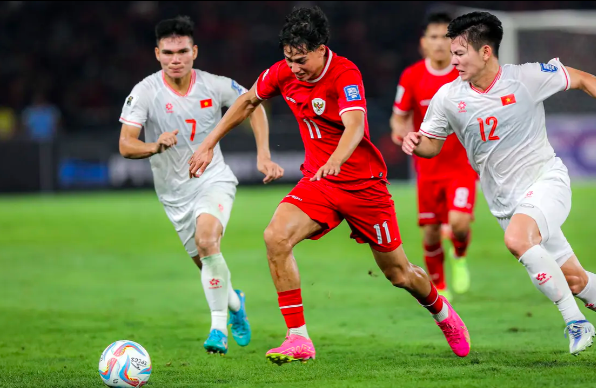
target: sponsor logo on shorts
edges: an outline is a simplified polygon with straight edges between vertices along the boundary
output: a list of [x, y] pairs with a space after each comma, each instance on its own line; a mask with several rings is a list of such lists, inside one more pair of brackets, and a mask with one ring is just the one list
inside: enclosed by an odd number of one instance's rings
[[521, 205], [520, 203], [520, 207], [530, 208], [534, 208], [534, 206], [530, 204], [525, 203], [522, 203]]
[[300, 201], [304, 201], [302, 199], [294, 195], [287, 195], [286, 198], [292, 198]]
[[552, 276], [545, 273], [541, 273], [536, 276], [536, 279], [540, 282], [539, 285], [541, 285], [541, 286], [548, 282], [548, 281], [552, 279]]
[[526, 195], [527, 198], [531, 198], [534, 194], [534, 193], [533, 191], [529, 191]]
[[219, 204], [218, 207], [221, 213], [222, 212], [224, 211], [224, 206], [221, 204]]
[[286, 99], [291, 102], [295, 104], [296, 104], [296, 101], [292, 98], [288, 96], [286, 96]]

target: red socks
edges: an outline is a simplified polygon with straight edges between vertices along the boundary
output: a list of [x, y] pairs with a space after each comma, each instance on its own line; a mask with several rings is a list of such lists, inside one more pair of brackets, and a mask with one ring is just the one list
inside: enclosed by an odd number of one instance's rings
[[457, 257], [465, 257], [467, 249], [469, 244], [471, 234], [470, 230], [463, 241], [457, 240], [454, 234], [451, 235], [451, 239], [454, 249], [456, 258]]
[[290, 290], [282, 292], [278, 292], [278, 301], [282, 314], [284, 317], [288, 329], [302, 327], [305, 323], [301, 294], [301, 289]]
[[431, 283], [431, 291], [429, 295], [425, 298], [418, 300], [420, 304], [428, 310], [432, 314], [438, 314], [442, 310], [443, 306], [443, 300], [439, 297], [436, 287]]
[[446, 288], [444, 272], [444, 253], [441, 242], [433, 245], [428, 245], [424, 244], [424, 258], [429, 275], [432, 281], [438, 289], [444, 290]]

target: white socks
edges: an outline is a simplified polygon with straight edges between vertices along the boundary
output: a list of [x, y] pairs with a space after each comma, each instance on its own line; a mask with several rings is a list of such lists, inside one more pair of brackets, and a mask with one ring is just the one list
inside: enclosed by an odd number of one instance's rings
[[228, 300], [228, 306], [229, 310], [233, 312], [237, 312], [240, 309], [241, 305], [239, 297], [232, 287], [231, 281], [229, 281]]
[[576, 297], [582, 301], [588, 308], [596, 311], [596, 274], [586, 271], [588, 278], [588, 282], [585, 287]]
[[293, 328], [289, 329], [289, 335], [295, 334], [303, 337], [309, 339], [308, 333], [306, 327], [306, 325], [303, 325], [297, 328]]
[[557, 305], [566, 323], [576, 320], [584, 320], [585, 318], [579, 309], [575, 301], [567, 283], [564, 275], [557, 263], [548, 253], [544, 248], [539, 245], [535, 245], [523, 254], [519, 260], [525, 267], [535, 287]]
[[201, 275], [201, 279], [206, 298], [211, 311], [212, 319], [212, 324], [211, 329], [215, 329], [220, 330], [223, 334], [227, 335], [227, 313], [230, 294], [236, 295], [231, 288], [230, 273], [226, 263], [221, 252], [213, 255], [201, 258], [202, 266]]
[[445, 303], [444, 302], [443, 307], [440, 312], [436, 314], [432, 314], [432, 316], [435, 320], [438, 324], [439, 323], [448, 318], [448, 313], [449, 311], [447, 303]]

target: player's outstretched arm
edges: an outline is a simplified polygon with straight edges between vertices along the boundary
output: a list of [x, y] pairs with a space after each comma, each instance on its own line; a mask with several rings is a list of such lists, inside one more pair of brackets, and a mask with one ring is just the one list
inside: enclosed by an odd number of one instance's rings
[[121, 133], [119, 141], [119, 151], [123, 157], [131, 159], [140, 159], [147, 158], [155, 154], [160, 153], [177, 144], [177, 140], [176, 135], [179, 133], [177, 129], [172, 132], [163, 132], [155, 143], [146, 143], [140, 140], [139, 139], [141, 128], [126, 124], [122, 124]]
[[320, 180], [328, 175], [338, 175], [341, 169], [341, 165], [347, 161], [359, 144], [364, 136], [365, 120], [365, 115], [363, 111], [359, 110], [352, 110], [344, 113], [340, 116], [345, 127], [344, 133], [342, 135], [336, 149], [330, 157], [326, 164], [319, 169], [315, 176], [311, 178], [311, 181]]
[[596, 77], [593, 75], [570, 67], [566, 67], [570, 77], [570, 89], [578, 89], [582, 90], [589, 95], [594, 98], [596, 98]]
[[412, 130], [411, 125], [411, 111], [403, 115], [392, 113], [390, 120], [390, 125], [392, 132], [391, 138], [394, 143], [399, 146], [403, 145], [403, 140], [406, 134]]
[[269, 144], [269, 126], [265, 110], [263, 106], [259, 106], [250, 116], [250, 123], [255, 137], [257, 149], [257, 169], [265, 175], [263, 182], [265, 184], [283, 177], [284, 169], [276, 163], [271, 160], [271, 156]]
[[431, 158], [439, 154], [443, 146], [444, 140], [428, 137], [419, 132], [411, 132], [406, 135], [403, 142], [402, 149], [406, 154], [410, 155], [414, 154], [424, 158]]
[[228, 110], [224, 116], [209, 135], [204, 140], [194, 153], [189, 162], [189, 173], [191, 177], [200, 177], [212, 160], [213, 156], [213, 150], [216, 144], [230, 131], [241, 123], [253, 113], [262, 101], [256, 97], [255, 85], [247, 92], [238, 97], [234, 104]]

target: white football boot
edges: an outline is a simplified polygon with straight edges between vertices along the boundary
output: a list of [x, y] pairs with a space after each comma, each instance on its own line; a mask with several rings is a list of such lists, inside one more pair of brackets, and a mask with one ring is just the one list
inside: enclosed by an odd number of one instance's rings
[[565, 336], [569, 338], [570, 342], [570, 353], [576, 357], [581, 352], [592, 346], [593, 338], [596, 334], [594, 326], [586, 320], [582, 320], [569, 322], [564, 330]]

